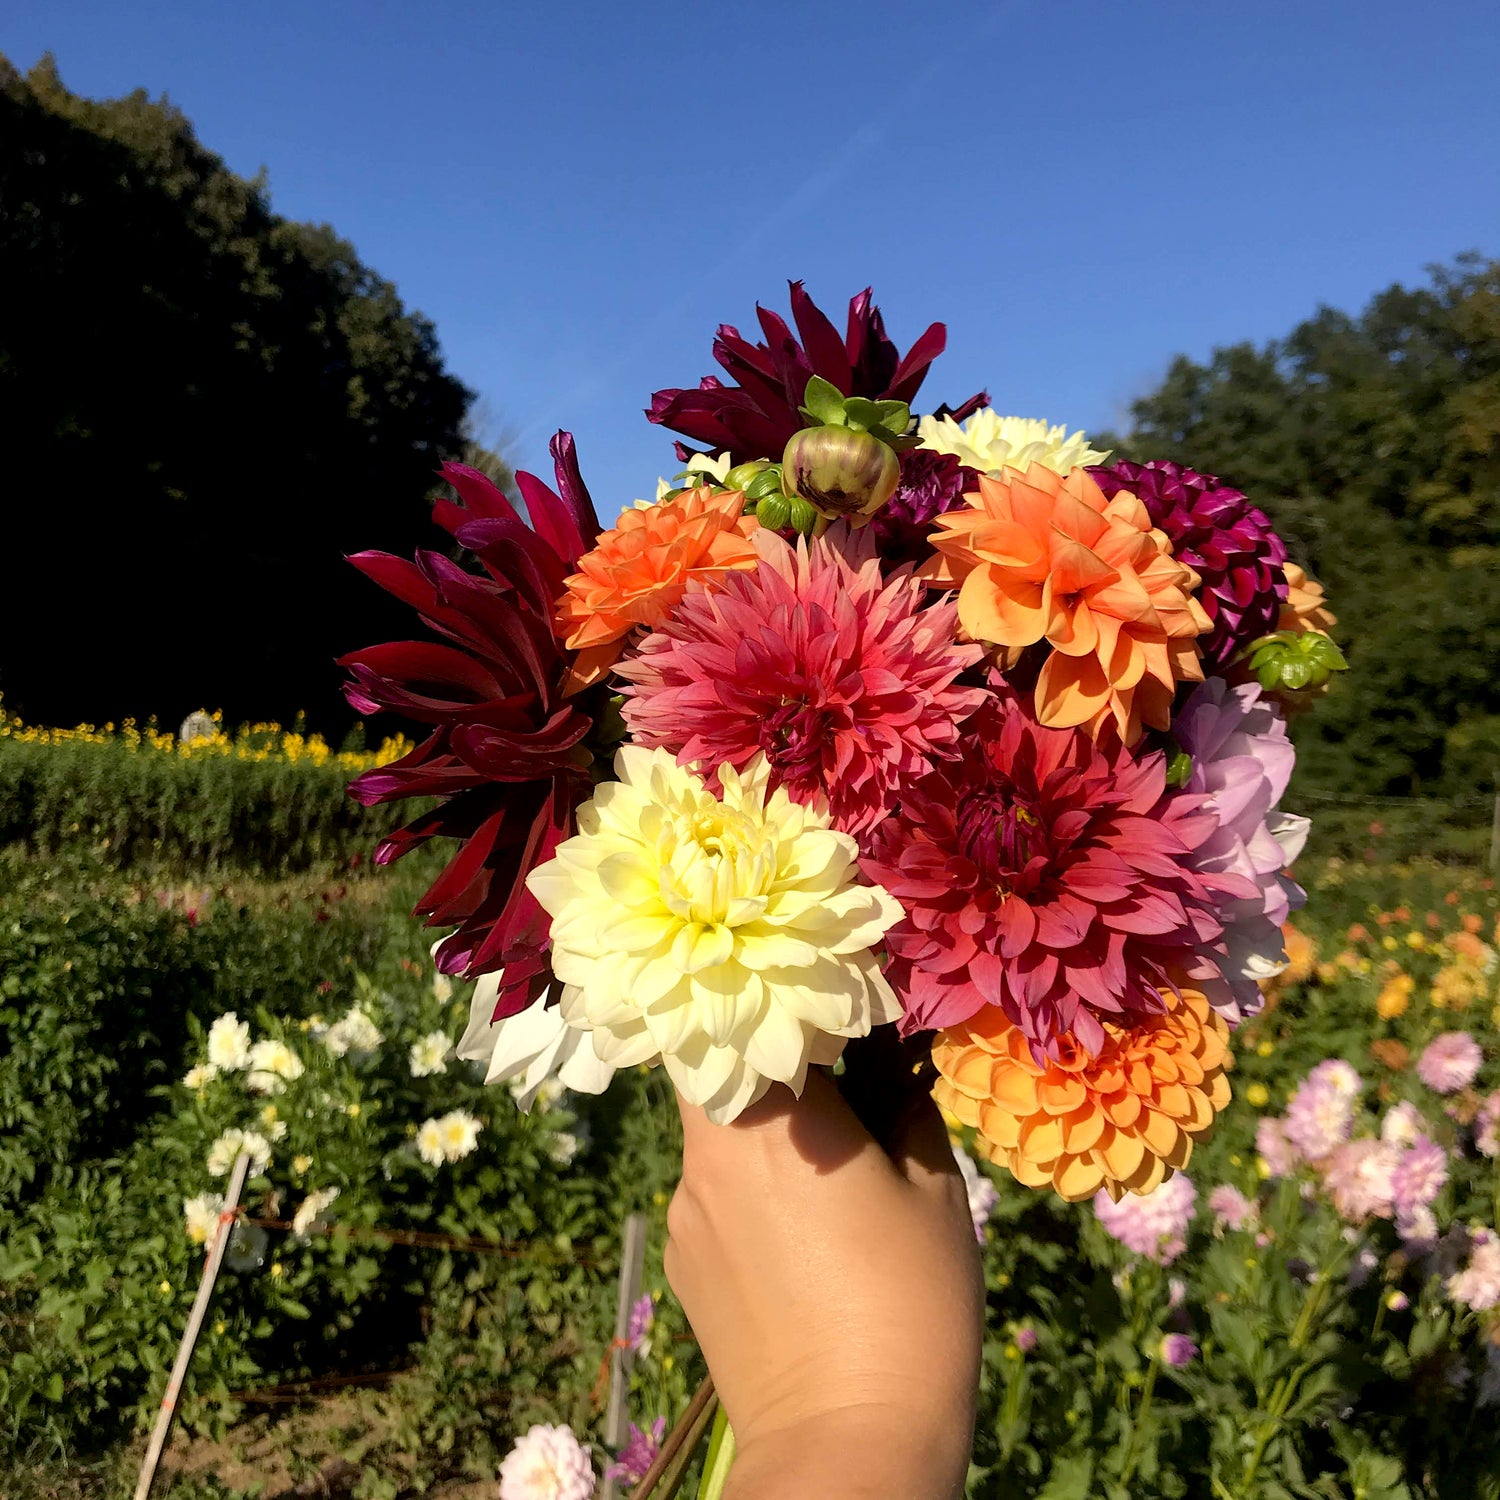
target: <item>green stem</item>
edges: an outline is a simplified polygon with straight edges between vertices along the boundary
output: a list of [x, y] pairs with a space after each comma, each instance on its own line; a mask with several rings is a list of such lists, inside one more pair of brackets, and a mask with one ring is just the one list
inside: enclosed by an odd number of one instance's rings
[[715, 1414], [711, 1437], [698, 1492], [698, 1500], [721, 1500], [735, 1453], [735, 1438], [722, 1404]]
[[1128, 1483], [1137, 1461], [1138, 1438], [1145, 1425], [1151, 1410], [1155, 1386], [1160, 1366], [1160, 1358], [1153, 1358], [1144, 1383], [1141, 1399], [1127, 1437], [1125, 1457], [1120, 1476], [1121, 1484]]

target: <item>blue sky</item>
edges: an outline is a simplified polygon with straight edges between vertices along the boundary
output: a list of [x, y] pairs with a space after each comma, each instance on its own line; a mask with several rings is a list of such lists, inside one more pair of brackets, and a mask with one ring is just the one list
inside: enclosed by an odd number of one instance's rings
[[1279, 335], [1322, 302], [1356, 308], [1375, 290], [1469, 247], [1500, 255], [1500, 6], [1456, 0], [1260, 0], [1253, 6], [1125, 0], [954, 0], [939, 7], [908, 3], [510, 4], [259, 0], [254, 6], [52, 0], [0, 18], [0, 49], [24, 69], [50, 49], [69, 87], [93, 96], [165, 91], [236, 171], [268, 170], [274, 207], [290, 217], [329, 221], [436, 324], [451, 368], [478, 392], [512, 462], [546, 472], [545, 442], [556, 426], [572, 427], [601, 511], [617, 509], [673, 468], [669, 437], [640, 416], [650, 392], [708, 374], [715, 325], [751, 326], [756, 299], [785, 310], [785, 279], [798, 276], [837, 318], [851, 293], [870, 283], [903, 346], [934, 318], [949, 323], [949, 348], [921, 393], [930, 404], [988, 386], [998, 409], [1094, 428], [1118, 421], [1179, 350], [1203, 357], [1217, 343]]

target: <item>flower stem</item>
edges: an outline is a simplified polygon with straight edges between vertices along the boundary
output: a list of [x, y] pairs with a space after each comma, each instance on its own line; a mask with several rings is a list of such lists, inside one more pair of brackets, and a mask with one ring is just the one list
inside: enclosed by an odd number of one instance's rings
[[1128, 1483], [1137, 1462], [1138, 1439], [1150, 1414], [1156, 1382], [1161, 1363], [1159, 1358], [1153, 1358], [1144, 1383], [1141, 1399], [1131, 1423], [1125, 1447], [1125, 1458], [1120, 1475], [1121, 1485]]

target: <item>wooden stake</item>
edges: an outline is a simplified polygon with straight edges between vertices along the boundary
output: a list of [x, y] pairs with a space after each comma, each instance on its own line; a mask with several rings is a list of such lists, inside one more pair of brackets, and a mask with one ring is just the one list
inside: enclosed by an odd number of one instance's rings
[[[628, 1340], [631, 1311], [641, 1295], [645, 1248], [646, 1222], [643, 1214], [635, 1213], [625, 1219], [619, 1275], [615, 1332], [610, 1354], [610, 1383], [604, 1430], [605, 1443], [612, 1449], [619, 1449], [627, 1442], [629, 1419], [629, 1378], [635, 1355], [629, 1347]], [[617, 1500], [618, 1488], [616, 1480], [605, 1480], [601, 1500]]]
[[134, 1500], [147, 1500], [174, 1419], [182, 1385], [205, 1317], [227, 1245], [250, 1163], [249, 1154], [242, 1150], [235, 1160], [213, 1242], [206, 1256], [197, 1295], [170, 1374], [134, 1494]]

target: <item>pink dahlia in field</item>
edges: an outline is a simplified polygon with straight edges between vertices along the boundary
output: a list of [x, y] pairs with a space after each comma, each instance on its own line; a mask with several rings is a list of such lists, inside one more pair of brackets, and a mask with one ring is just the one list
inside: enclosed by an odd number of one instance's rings
[[1249, 886], [1251, 895], [1225, 895], [1220, 911], [1227, 957], [1221, 981], [1204, 983], [1204, 994], [1234, 1024], [1259, 1010], [1264, 998], [1259, 984], [1285, 969], [1287, 959], [1282, 929], [1291, 912], [1305, 904], [1305, 891], [1282, 872], [1300, 853], [1309, 831], [1308, 820], [1279, 809], [1296, 758], [1284, 721], [1254, 682], [1236, 687], [1215, 676], [1195, 687], [1173, 720], [1172, 734], [1194, 763], [1183, 794], [1202, 794], [1219, 825], [1194, 856], [1198, 869], [1237, 877]]
[[1500, 1157], [1500, 1090], [1496, 1090], [1485, 1099], [1476, 1116], [1474, 1124], [1476, 1149], [1483, 1155], [1492, 1159]]
[[922, 563], [932, 554], [930, 535], [933, 519], [964, 504], [965, 491], [976, 486], [978, 475], [961, 465], [956, 456], [918, 447], [900, 454], [900, 482], [894, 495], [876, 514], [868, 528], [875, 536], [883, 562], [889, 567], [908, 562]]
[[1259, 1216], [1255, 1203], [1232, 1184], [1219, 1184], [1208, 1195], [1208, 1206], [1214, 1217], [1216, 1227], [1239, 1231], [1254, 1224]]
[[924, 608], [924, 588], [908, 571], [884, 580], [872, 536], [839, 523], [820, 539], [793, 547], [764, 529], [752, 541], [762, 560], [755, 569], [726, 576], [715, 591], [694, 590], [616, 671], [628, 683], [622, 713], [635, 744], [673, 751], [681, 764], [744, 766], [764, 752], [776, 785], [802, 804], [827, 799], [835, 828], [857, 836], [889, 814], [900, 790], [959, 753], [960, 725], [986, 701], [985, 691], [954, 686], [960, 673], [980, 660], [980, 646], [956, 643], [956, 606], [951, 599]]
[[1091, 470], [1107, 497], [1125, 490], [1140, 498], [1156, 527], [1169, 538], [1175, 558], [1194, 570], [1202, 580], [1199, 598], [1213, 626], [1198, 642], [1205, 667], [1211, 671], [1225, 666], [1245, 645], [1274, 630], [1282, 602], [1287, 598], [1288, 586], [1282, 567], [1288, 552], [1266, 516], [1241, 492], [1220, 484], [1217, 478], [1169, 461], [1138, 463], [1123, 461]]
[[[848, 396], [912, 402], [932, 363], [946, 346], [946, 327], [940, 323], [931, 324], [904, 356], [889, 338], [869, 287], [850, 300], [845, 334], [841, 334], [796, 280], [789, 287], [796, 336], [782, 317], [756, 305], [764, 342], [751, 342], [730, 325], [720, 325], [712, 348], [715, 359], [736, 384], [727, 385], [716, 376], [704, 376], [696, 389], [668, 389], [655, 392], [646, 413], [649, 420], [729, 454], [736, 463], [759, 458], [779, 459], [789, 438], [808, 423], [800, 410], [810, 378], [816, 374]], [[987, 395], [979, 392], [952, 414], [960, 419], [989, 404]], [[679, 454], [686, 460], [689, 452], [679, 443]]]
[[644, 1478], [658, 1454], [665, 1432], [665, 1417], [657, 1416], [646, 1430], [633, 1422], [629, 1423], [629, 1435], [627, 1443], [619, 1451], [614, 1462], [605, 1470], [605, 1478], [627, 1486], [637, 1484]]
[[1417, 1075], [1426, 1086], [1441, 1094], [1454, 1093], [1468, 1086], [1476, 1077], [1483, 1060], [1482, 1050], [1473, 1037], [1466, 1031], [1451, 1031], [1440, 1034], [1431, 1041], [1420, 1055], [1415, 1066]]
[[1390, 1218], [1394, 1208], [1394, 1173], [1401, 1155], [1399, 1148], [1378, 1139], [1363, 1138], [1339, 1144], [1322, 1162], [1323, 1185], [1340, 1216], [1350, 1223], [1359, 1223], [1370, 1217]]
[[1027, 1039], [1036, 1058], [1056, 1054], [1066, 1033], [1089, 1056], [1105, 1043], [1105, 1023], [1129, 1025], [1132, 1017], [1165, 1012], [1164, 992], [1219, 972], [1214, 951], [1222, 932], [1218, 911], [1221, 878], [1194, 869], [1195, 854], [1217, 825], [1191, 798], [1165, 797], [1165, 757], [1096, 744], [1086, 730], [1042, 728], [1029, 704], [1002, 690], [963, 727], [963, 753], [905, 791], [898, 812], [871, 830], [863, 870], [901, 903], [906, 916], [886, 934], [887, 977], [903, 1001], [903, 1032], [956, 1025], [994, 1004]]
[[1419, 1137], [1401, 1153], [1392, 1173], [1392, 1200], [1398, 1223], [1405, 1229], [1417, 1224], [1420, 1218], [1430, 1207], [1447, 1182], [1449, 1173], [1448, 1157], [1442, 1146], [1424, 1135]]
[[414, 798], [435, 800], [411, 822], [381, 842], [375, 861], [391, 863], [434, 838], [456, 841], [458, 848], [416, 908], [431, 924], [456, 928], [435, 949], [440, 971], [475, 976], [503, 969], [495, 1016], [510, 1016], [539, 994], [547, 979], [547, 916], [525, 885], [525, 876], [571, 833], [573, 812], [591, 791], [586, 747], [601, 703], [564, 695], [574, 658], [553, 634], [553, 606], [579, 556], [593, 544], [599, 525], [568, 434], [559, 432], [552, 444], [558, 491], [526, 473], [516, 475], [531, 524], [486, 477], [462, 465], [446, 464], [442, 472], [462, 502], [437, 501], [432, 518], [476, 558], [483, 571], [470, 571], [439, 551], [419, 551], [413, 561], [374, 551], [349, 559], [367, 577], [416, 610], [433, 639], [395, 641], [352, 652], [339, 661], [349, 674], [344, 695], [360, 715], [390, 711], [429, 727], [429, 734], [404, 758], [361, 774], [350, 786], [350, 795], [366, 806]]
[[1363, 1081], [1351, 1065], [1340, 1059], [1329, 1059], [1315, 1066], [1298, 1087], [1289, 1102], [1283, 1123], [1286, 1138], [1304, 1160], [1319, 1162], [1348, 1140], [1352, 1129], [1354, 1112], [1362, 1091]]
[[499, 1500], [589, 1500], [595, 1489], [595, 1474], [587, 1451], [567, 1425], [535, 1424], [519, 1438], [501, 1464], [499, 1472]]
[[1197, 1195], [1195, 1186], [1185, 1174], [1178, 1172], [1168, 1178], [1152, 1191], [1144, 1195], [1126, 1194], [1116, 1202], [1102, 1188], [1093, 1200], [1096, 1217], [1109, 1234], [1131, 1251], [1168, 1266], [1186, 1247], [1186, 1233], [1194, 1214]]
[[1265, 1116], [1258, 1121], [1256, 1131], [1256, 1151], [1265, 1164], [1268, 1175], [1273, 1178], [1283, 1178], [1295, 1171], [1301, 1160], [1300, 1153], [1287, 1136], [1285, 1121], [1277, 1117]]
[[1486, 1311], [1500, 1305], [1500, 1239], [1491, 1231], [1480, 1229], [1472, 1234], [1470, 1259], [1463, 1270], [1448, 1278], [1446, 1285], [1451, 1297], [1457, 1302], [1476, 1311]]

